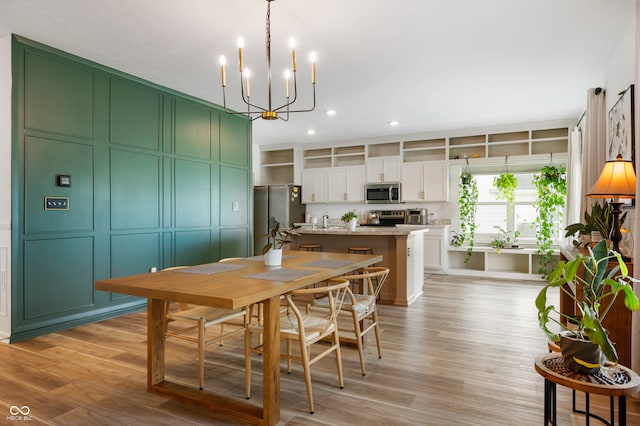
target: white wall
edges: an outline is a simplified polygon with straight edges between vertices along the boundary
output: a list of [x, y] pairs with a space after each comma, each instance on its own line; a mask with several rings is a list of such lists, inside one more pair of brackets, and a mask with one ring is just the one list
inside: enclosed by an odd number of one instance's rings
[[[606, 80], [604, 87], [606, 90], [606, 99], [607, 111], [610, 110], [619, 99], [618, 93], [624, 90], [634, 83], [635, 79], [636, 54], [636, 16], [630, 16], [625, 31], [621, 37], [617, 46], [610, 54], [608, 61]], [[625, 209], [627, 216], [623, 226], [631, 231], [636, 245], [639, 240], [640, 236], [634, 226], [635, 218], [635, 208]], [[640, 88], [636, 86], [634, 89], [636, 98], [638, 97]], [[637, 147], [639, 141], [635, 141]]]
[[10, 260], [11, 250], [11, 140], [11, 86], [12, 82], [11, 75], [11, 35], [0, 36], [0, 340], [9, 338], [11, 330], [11, 294], [10, 290], [11, 274], [11, 264]]

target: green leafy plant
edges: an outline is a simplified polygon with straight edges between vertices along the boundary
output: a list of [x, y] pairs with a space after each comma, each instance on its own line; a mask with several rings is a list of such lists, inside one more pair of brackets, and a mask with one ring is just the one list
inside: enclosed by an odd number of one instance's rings
[[[602, 205], [597, 202], [592, 205], [590, 213], [586, 211], [584, 213], [584, 223], [576, 223], [568, 225], [565, 229], [565, 238], [572, 237], [579, 235], [586, 235], [593, 231], [599, 231], [604, 238], [609, 238], [613, 225], [614, 218], [611, 212], [610, 204], [605, 200]], [[620, 224], [623, 224], [628, 213], [626, 212], [620, 216]], [[580, 242], [574, 239], [573, 246], [580, 247]]]
[[459, 187], [459, 198], [458, 202], [460, 223], [462, 242], [461, 244], [468, 243], [467, 255], [465, 259], [465, 264], [470, 258], [473, 251], [475, 232], [477, 226], [475, 222], [475, 217], [477, 206], [477, 200], [479, 194], [476, 181], [472, 174], [468, 172], [464, 172], [461, 176]]
[[[552, 323], [580, 338], [587, 339], [601, 348], [602, 352], [609, 361], [616, 363], [618, 359], [617, 353], [602, 324], [607, 314], [613, 305], [618, 294], [622, 292], [626, 308], [632, 311], [638, 310], [640, 304], [629, 282], [640, 282], [640, 281], [628, 276], [628, 269], [620, 254], [608, 248], [605, 240], [601, 240], [593, 249], [588, 248], [589, 256], [578, 255], [574, 260], [568, 262], [560, 261], [557, 267], [548, 275], [548, 282], [539, 293], [535, 301], [538, 312], [539, 326], [548, 337], [555, 342], [559, 341], [559, 333], [549, 329], [548, 324]], [[580, 312], [579, 318], [575, 319], [559, 312], [554, 305], [548, 304], [547, 293], [550, 288], [558, 288], [574, 301]], [[578, 298], [566, 284], [573, 284], [582, 288], [582, 295]], [[561, 317], [574, 323], [577, 327], [568, 328], [560, 319]], [[610, 262], [616, 263], [612, 269], [608, 267]]]
[[497, 198], [508, 202], [508, 209], [511, 211], [513, 207], [515, 191], [518, 185], [518, 180], [514, 174], [506, 172], [501, 174], [494, 178], [493, 185], [497, 190]]
[[463, 236], [459, 233], [455, 231], [451, 231], [453, 234], [450, 241], [450, 245], [454, 247], [459, 247], [463, 245], [464, 241], [464, 240]]
[[350, 211], [349, 211], [342, 215], [341, 220], [344, 222], [348, 222], [352, 219], [357, 219], [358, 217], [357, 212], [354, 210]]
[[535, 220], [536, 228], [536, 237], [538, 245], [537, 252], [540, 256], [538, 271], [541, 276], [546, 277], [551, 266], [553, 251], [552, 247], [553, 243], [553, 232], [556, 221], [560, 220], [562, 216], [566, 200], [566, 172], [564, 167], [558, 167], [550, 165], [542, 168], [539, 174], [535, 174], [533, 178], [533, 183], [537, 190], [537, 198], [533, 205], [536, 209], [538, 214]]
[[508, 231], [501, 228], [499, 235], [494, 235], [491, 241], [491, 245], [499, 254], [501, 249], [509, 247], [513, 247], [517, 242], [517, 240], [520, 235], [520, 231]]
[[262, 235], [267, 237], [267, 243], [262, 250], [262, 254], [267, 253], [271, 248], [276, 249], [282, 249], [285, 244], [291, 243], [290, 236], [299, 234], [296, 230], [300, 228], [300, 226], [296, 226], [289, 228], [281, 228], [281, 224], [272, 216], [269, 221], [269, 232]]

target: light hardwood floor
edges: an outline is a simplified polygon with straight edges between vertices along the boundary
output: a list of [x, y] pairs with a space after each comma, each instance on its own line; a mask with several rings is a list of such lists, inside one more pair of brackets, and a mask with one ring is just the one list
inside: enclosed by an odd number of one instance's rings
[[[343, 348], [345, 389], [337, 388], [334, 358], [330, 357], [311, 367], [316, 413], [308, 414], [303, 376], [299, 364], [289, 376], [283, 363], [281, 425], [539, 425], [543, 423], [543, 379], [533, 370], [534, 357], [546, 353], [546, 340], [537, 325], [534, 299], [542, 283], [530, 282], [513, 282], [432, 275], [425, 278], [424, 294], [409, 307], [380, 306], [383, 358], [378, 360], [372, 339], [367, 353], [367, 376], [361, 376], [357, 352], [352, 346]], [[25, 424], [9, 418], [11, 406], [29, 406], [32, 425], [209, 425], [236, 424], [203, 410], [183, 405], [146, 392], [146, 311], [41, 337], [11, 345], [0, 345], [0, 424]], [[238, 399], [244, 399], [244, 379], [242, 339], [226, 339], [224, 347], [208, 346], [206, 353], [205, 387]], [[197, 385], [196, 351], [192, 345], [173, 340], [167, 343], [167, 374], [171, 379]], [[558, 385], [558, 412], [560, 425], [572, 425], [571, 391]], [[640, 402], [628, 401], [628, 425], [640, 425]], [[254, 356], [253, 395], [261, 395], [260, 358]], [[592, 395], [592, 408], [606, 417], [608, 400]]]

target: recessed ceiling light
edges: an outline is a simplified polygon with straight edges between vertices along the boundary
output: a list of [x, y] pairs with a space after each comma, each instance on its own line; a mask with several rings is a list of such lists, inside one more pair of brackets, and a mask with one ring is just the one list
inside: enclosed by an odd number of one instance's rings
[[310, 128], [307, 132], [308, 135], [313, 135], [315, 134], [315, 130], [311, 129]]
[[326, 113], [328, 116], [332, 116], [336, 115], [336, 111], [332, 109], [330, 109], [326, 111]]
[[388, 123], [392, 126], [398, 126], [399, 124], [399, 122], [395, 120], [393, 120]]

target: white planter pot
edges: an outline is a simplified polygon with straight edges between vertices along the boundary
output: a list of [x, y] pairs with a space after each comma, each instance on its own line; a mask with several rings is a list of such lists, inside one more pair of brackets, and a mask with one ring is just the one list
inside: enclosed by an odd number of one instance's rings
[[275, 249], [271, 248], [268, 252], [264, 254], [264, 262], [265, 266], [281, 266], [282, 260], [282, 249]]
[[352, 218], [352, 219], [346, 222], [346, 226], [347, 230], [351, 231], [355, 231], [357, 220], [356, 218]]

